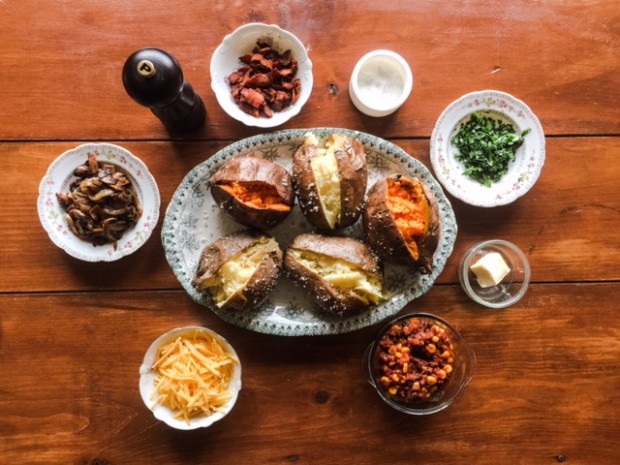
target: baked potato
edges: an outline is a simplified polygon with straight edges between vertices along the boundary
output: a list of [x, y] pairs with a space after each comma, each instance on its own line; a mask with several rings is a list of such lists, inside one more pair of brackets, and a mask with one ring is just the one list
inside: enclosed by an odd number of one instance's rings
[[296, 237], [287, 249], [284, 256], [284, 267], [288, 277], [305, 289], [320, 309], [330, 314], [340, 316], [355, 313], [383, 301], [383, 272], [381, 264], [364, 242], [349, 237], [339, 236], [329, 236], [313, 233], [305, 233]]
[[290, 173], [282, 166], [266, 159], [252, 156], [232, 158], [220, 167], [212, 176], [208, 182], [212, 195], [217, 205], [236, 222], [249, 227], [264, 230], [272, 228], [284, 220], [293, 208], [295, 196]]
[[278, 280], [283, 267], [283, 255], [278, 244], [274, 238], [262, 232], [250, 230], [244, 230], [220, 238], [203, 249], [192, 283], [195, 288], [209, 297], [218, 308], [225, 310], [251, 310], [263, 303], [275, 286]]
[[349, 226], [356, 222], [362, 211], [367, 184], [368, 174], [365, 151], [361, 143], [354, 138], [336, 133], [321, 142], [314, 134], [310, 133], [306, 135], [304, 143], [295, 153], [293, 159], [293, 178], [294, 188], [302, 211], [308, 222], [321, 231], [325, 232]]
[[410, 178], [400, 175], [395, 175], [380, 180], [369, 190], [363, 214], [363, 223], [368, 245], [384, 262], [398, 264], [418, 269], [422, 274], [431, 273], [433, 265], [433, 256], [439, 242], [440, 226], [438, 204], [434, 194], [417, 178]]

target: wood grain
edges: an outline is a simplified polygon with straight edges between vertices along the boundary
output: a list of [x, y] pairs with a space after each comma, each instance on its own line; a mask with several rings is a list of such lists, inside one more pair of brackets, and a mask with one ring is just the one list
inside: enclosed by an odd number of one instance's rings
[[[562, 2], [496, 2], [484, 0], [469, 1], [448, 8], [440, 1], [395, 1], [387, 2], [334, 0], [314, 2], [265, 0], [256, 5], [238, 1], [184, 2], [180, 8], [170, 8], [168, 2], [147, 0], [97, 2], [83, 1], [45, 2], [34, 0], [7, 0], [1, 3], [3, 46], [0, 55], [0, 101], [0, 140], [95, 139], [168, 139], [168, 134], [153, 115], [130, 100], [121, 85], [121, 65], [134, 50], [155, 45], [172, 52], [181, 61], [186, 77], [204, 99], [209, 117], [206, 128], [190, 137], [235, 139], [258, 132], [232, 120], [220, 109], [211, 90], [209, 68], [211, 56], [225, 35], [247, 21], [274, 23], [295, 33], [310, 50], [315, 80], [311, 99], [298, 117], [284, 127], [345, 127], [367, 131], [383, 137], [429, 136], [441, 111], [453, 100], [466, 93], [490, 88], [506, 91], [527, 102], [541, 120], [547, 134], [618, 134], [620, 130], [620, 107], [611, 103], [620, 100], [620, 81], [617, 56], [620, 35], [613, 23], [618, 11], [614, 1]], [[395, 116], [380, 120], [364, 117], [353, 109], [348, 94], [348, 81], [356, 61], [368, 51], [384, 47], [402, 54], [412, 66], [415, 82], [411, 98]]]
[[[617, 141], [613, 138], [551, 138], [547, 144], [547, 161], [540, 179], [530, 192], [514, 203], [501, 208], [487, 209], [471, 207], [451, 197], [460, 230], [453, 254], [439, 282], [458, 282], [457, 269], [459, 258], [476, 242], [492, 238], [501, 238], [514, 242], [527, 252], [533, 271], [533, 281], [620, 281], [620, 239], [616, 230], [620, 217], [620, 190], [618, 186]], [[7, 268], [0, 279], [0, 290], [21, 292], [59, 290], [180, 288], [166, 262], [160, 239], [161, 225], [166, 208], [174, 192], [187, 172], [223, 147], [223, 143], [128, 142], [121, 144], [144, 160], [155, 177], [161, 192], [162, 204], [159, 225], [145, 246], [132, 255], [117, 262], [104, 264], [90, 264], [74, 259], [53, 245], [40, 225], [36, 211], [38, 186], [48, 166], [59, 153], [75, 145], [67, 143], [0, 144], [0, 171], [9, 174], [0, 186], [0, 198], [5, 199], [5, 217], [0, 224], [0, 233], [6, 244], [0, 251], [0, 257], [8, 263], [18, 263], [22, 265]], [[396, 144], [430, 168], [428, 141], [398, 140]], [[597, 154], [585, 163], [585, 154]], [[583, 179], [595, 180], [589, 185], [584, 187]], [[23, 177], [22, 172], [32, 172], [33, 176]]]
[[[611, 465], [620, 464], [620, 326], [617, 319], [620, 296], [620, 137], [619, 9], [616, 1], [506, 1], [472, 0], [466, 2], [341, 0], [187, 1], [0, 0], [0, 198], [2, 203], [0, 267], [0, 463], [37, 465], [204, 464], [254, 463], [332, 465], [401, 464], [552, 465], [557, 463]], [[274, 23], [295, 33], [307, 47], [315, 69], [311, 99], [298, 116], [280, 128], [345, 127], [389, 139], [430, 168], [429, 139], [437, 118], [451, 101], [469, 92], [491, 88], [507, 92], [526, 102], [540, 119], [546, 135], [547, 159], [540, 179], [528, 194], [508, 206], [490, 209], [470, 207], [451, 197], [459, 228], [454, 250], [443, 273], [427, 294], [408, 304], [403, 311], [426, 311], [446, 318], [461, 331], [477, 353], [477, 370], [471, 383], [451, 408], [430, 417], [413, 418], [389, 409], [364, 379], [361, 357], [381, 324], [342, 335], [297, 338], [254, 333], [228, 324], [187, 297], [167, 264], [159, 235], [165, 210], [185, 174], [231, 142], [266, 131], [243, 126], [222, 113], [210, 88], [209, 62], [216, 46], [237, 27], [251, 21]], [[39, 223], [36, 206], [39, 184], [49, 165], [59, 154], [83, 142], [107, 141], [126, 147], [146, 163], [158, 182], [162, 200], [160, 224], [144, 248], [118, 262], [94, 265], [75, 260], [53, 245]], [[138, 369], [145, 351], [156, 337], [174, 327], [192, 324], [206, 325], [229, 339], [243, 362], [243, 389], [232, 414], [205, 431], [175, 431], [156, 421], [138, 395]], [[163, 47], [179, 59], [188, 80], [204, 99], [208, 114], [205, 129], [183, 136], [168, 133], [150, 111], [131, 101], [121, 85], [121, 67], [131, 52], [146, 46]], [[469, 301], [458, 284], [457, 268], [460, 257], [476, 242], [491, 238], [505, 238], [522, 247], [531, 262], [533, 283], [522, 301], [507, 310], [490, 311]], [[379, 119], [362, 116], [349, 101], [348, 80], [355, 63], [365, 52], [380, 48], [395, 50], [411, 63], [415, 81], [412, 96], [396, 114]]]
[[[568, 294], [564, 285], [534, 285], [520, 306], [503, 311], [486, 311], [469, 302], [457, 286], [437, 286], [408, 309], [436, 313], [455, 325], [477, 353], [477, 369], [471, 384], [450, 408], [429, 418], [412, 418], [387, 408], [366, 382], [361, 369], [362, 354], [380, 325], [344, 335], [307, 338], [289, 338], [253, 333], [228, 325], [178, 292], [114, 292], [20, 296], [0, 296], [2, 353], [0, 451], [4, 463], [48, 464], [52, 463], [115, 464], [170, 463], [301, 463], [324, 464], [418, 463], [448, 464], [554, 463], [561, 454], [571, 463], [613, 464], [618, 456], [612, 439], [620, 434], [617, 405], [620, 400], [620, 381], [617, 356], [620, 349], [620, 328], [614, 315], [620, 292], [618, 285], [590, 284]], [[226, 337], [237, 349], [243, 366], [243, 387], [237, 404], [230, 415], [207, 431], [176, 432], [155, 420], [140, 399], [137, 387], [139, 366], [147, 347], [157, 336], [175, 326], [203, 323]], [[597, 313], [585, 310], [596, 304]]]

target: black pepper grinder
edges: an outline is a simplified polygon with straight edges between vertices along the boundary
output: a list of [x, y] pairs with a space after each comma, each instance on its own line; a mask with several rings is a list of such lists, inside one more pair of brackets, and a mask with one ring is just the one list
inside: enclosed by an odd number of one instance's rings
[[184, 78], [180, 64], [175, 58], [163, 50], [155, 48], [144, 48], [133, 53], [124, 64], [122, 75], [124, 87], [130, 97], [138, 103], [149, 108], [171, 132], [186, 132], [198, 129], [204, 124], [206, 117], [206, 110], [203, 102], [193, 88]]

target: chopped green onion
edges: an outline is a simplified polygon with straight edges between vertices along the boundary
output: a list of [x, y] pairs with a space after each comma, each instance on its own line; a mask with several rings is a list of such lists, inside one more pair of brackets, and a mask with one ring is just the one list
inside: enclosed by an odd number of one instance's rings
[[510, 162], [514, 161], [517, 149], [523, 144], [525, 135], [531, 131], [528, 127], [518, 136], [513, 125], [487, 116], [481, 116], [474, 112], [468, 121], [461, 123], [459, 130], [450, 142], [460, 150], [454, 157], [465, 164], [464, 175], [469, 177], [488, 187], [497, 182], [507, 173]]

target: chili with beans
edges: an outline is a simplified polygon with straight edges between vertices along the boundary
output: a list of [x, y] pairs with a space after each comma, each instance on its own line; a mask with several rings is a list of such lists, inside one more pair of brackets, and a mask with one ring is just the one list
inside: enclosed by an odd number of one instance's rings
[[375, 350], [374, 365], [374, 371], [379, 388], [394, 401], [401, 404], [409, 404], [419, 401], [430, 400], [434, 394], [438, 392], [449, 379], [453, 371], [454, 357], [454, 347], [449, 334], [446, 330], [435, 322], [419, 317], [413, 317], [396, 323], [386, 331], [379, 341]]

